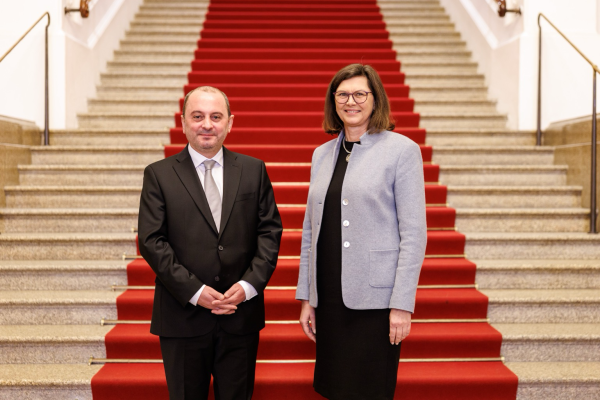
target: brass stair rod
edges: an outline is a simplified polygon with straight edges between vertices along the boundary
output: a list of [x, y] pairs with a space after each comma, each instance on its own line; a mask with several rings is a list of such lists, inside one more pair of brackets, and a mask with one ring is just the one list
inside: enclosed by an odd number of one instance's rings
[[44, 125], [44, 145], [49, 145], [49, 96], [48, 73], [48, 28], [51, 22], [50, 12], [45, 12], [16, 42], [1, 58], [0, 56], [0, 62], [16, 47], [37, 24], [47, 15], [48, 20], [47, 24], [45, 28], [45, 114]]
[[591, 139], [591, 158], [590, 177], [591, 181], [590, 194], [590, 234], [598, 234], [597, 223], [597, 188], [597, 132], [596, 109], [596, 83], [597, 81], [596, 74], [600, 72], [597, 66], [574, 44], [542, 13], [538, 13], [538, 19], [539, 36], [538, 41], [538, 90], [537, 117], [536, 145], [541, 147], [542, 141], [541, 118], [541, 103], [542, 45], [542, 35], [541, 18], [544, 18], [548, 24], [552, 27], [578, 52], [593, 69], [593, 101]]

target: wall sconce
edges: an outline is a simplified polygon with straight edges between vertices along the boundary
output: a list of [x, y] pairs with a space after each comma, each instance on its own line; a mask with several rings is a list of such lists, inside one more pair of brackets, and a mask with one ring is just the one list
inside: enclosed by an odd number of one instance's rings
[[521, 12], [520, 7], [516, 9], [507, 9], [506, 0], [499, 0], [497, 1], [498, 7], [498, 14], [500, 17], [504, 17], [507, 13], [515, 13], [521, 16]]
[[71, 8], [65, 7], [65, 15], [71, 12], [79, 12], [82, 18], [88, 18], [89, 16], [89, 4], [90, 0], [80, 0], [80, 7], [78, 8]]

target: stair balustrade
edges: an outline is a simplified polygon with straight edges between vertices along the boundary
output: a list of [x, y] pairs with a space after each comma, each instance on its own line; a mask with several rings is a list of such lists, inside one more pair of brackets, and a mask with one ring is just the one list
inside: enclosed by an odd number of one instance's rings
[[45, 29], [45, 111], [44, 134], [44, 145], [49, 145], [49, 97], [48, 74], [48, 28], [51, 22], [51, 18], [49, 12], [45, 12], [36, 22], [31, 25], [31, 26], [17, 41], [1, 58], [0, 56], [0, 62], [2, 62], [7, 56], [32, 30], [45, 16], [48, 20]]
[[591, 140], [591, 167], [590, 175], [591, 179], [590, 196], [590, 233], [597, 234], [598, 230], [596, 226], [597, 216], [597, 209], [596, 205], [597, 195], [596, 185], [597, 179], [597, 136], [596, 103], [597, 97], [596, 93], [597, 81], [597, 75], [600, 71], [596, 65], [573, 43], [566, 37], [564, 33], [551, 22], [543, 13], [538, 13], [539, 38], [538, 49], [538, 91], [537, 114], [536, 146], [542, 146], [541, 113], [541, 106], [542, 52], [542, 31], [541, 20], [542, 18], [562, 36], [585, 60], [592, 68], [593, 72], [593, 96], [592, 117]]

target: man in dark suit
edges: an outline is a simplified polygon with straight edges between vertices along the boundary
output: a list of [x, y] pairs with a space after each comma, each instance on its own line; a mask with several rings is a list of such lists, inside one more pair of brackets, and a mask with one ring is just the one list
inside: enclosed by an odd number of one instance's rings
[[189, 145], [178, 154], [150, 165], [145, 169], [138, 224], [140, 252], [157, 275], [152, 319], [150, 332], [159, 335], [170, 400], [207, 399], [212, 373], [216, 399], [247, 400], [252, 397], [259, 332], [265, 325], [264, 297], [263, 292], [275, 268], [282, 232], [281, 221], [264, 161], [226, 150], [222, 144], [231, 129], [233, 120], [226, 95], [214, 87], [201, 87], [189, 93], [184, 100], [182, 123]]

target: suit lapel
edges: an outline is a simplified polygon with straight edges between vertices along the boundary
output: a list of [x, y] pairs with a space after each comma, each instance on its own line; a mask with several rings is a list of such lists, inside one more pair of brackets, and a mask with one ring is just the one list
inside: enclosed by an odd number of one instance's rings
[[186, 145], [183, 151], [175, 156], [178, 162], [173, 167], [180, 180], [194, 201], [200, 211], [213, 230], [217, 233], [217, 229], [203, 189], [192, 160], [189, 154], [189, 151]]
[[223, 150], [223, 169], [224, 167], [223, 176], [223, 196], [221, 220], [221, 228], [219, 237], [225, 229], [233, 207], [240, 183], [242, 168], [242, 164], [237, 159], [237, 155], [231, 152], [224, 147]]

